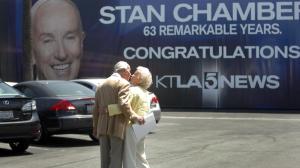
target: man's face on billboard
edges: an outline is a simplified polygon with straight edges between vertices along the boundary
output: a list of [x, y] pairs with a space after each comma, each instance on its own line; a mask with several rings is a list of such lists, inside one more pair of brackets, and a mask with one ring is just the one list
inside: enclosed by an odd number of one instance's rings
[[33, 24], [32, 37], [33, 42], [32, 46], [34, 58], [37, 68], [39, 74], [41, 79], [50, 79], [67, 80], [76, 78], [78, 74], [80, 66], [80, 61], [82, 56], [83, 48], [83, 44], [84, 34], [81, 29], [80, 19], [79, 15], [76, 11], [73, 6], [63, 1], [50, 1], [42, 5], [37, 10], [36, 14], [33, 18], [32, 23]]

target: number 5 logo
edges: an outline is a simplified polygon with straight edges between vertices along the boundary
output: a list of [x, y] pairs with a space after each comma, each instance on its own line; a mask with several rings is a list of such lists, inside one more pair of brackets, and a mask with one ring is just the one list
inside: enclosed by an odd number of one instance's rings
[[216, 72], [205, 72], [204, 75], [205, 76], [204, 83], [204, 88], [207, 89], [218, 89], [218, 73]]

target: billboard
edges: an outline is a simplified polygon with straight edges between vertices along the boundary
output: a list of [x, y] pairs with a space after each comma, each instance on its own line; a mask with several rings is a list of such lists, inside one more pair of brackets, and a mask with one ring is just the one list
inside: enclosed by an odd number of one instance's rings
[[0, 3], [0, 79], [7, 81], [21, 81], [23, 77], [22, 76], [23, 46], [23, 34], [22, 36], [23, 30], [23, 0], [1, 0]]
[[[230, 0], [191, 0], [187, 1], [179, 0], [141, 0], [137, 1], [125, 0], [72, 0], [79, 10], [84, 36], [75, 36], [78, 46], [83, 48], [82, 56], [80, 56], [80, 66], [77, 77], [106, 77], [111, 74], [113, 64], [120, 60], [124, 60], [130, 63], [133, 69], [139, 65], [149, 67], [153, 76], [153, 84], [150, 90], [157, 94], [163, 107], [194, 108], [208, 108], [221, 109], [232, 108], [255, 109], [300, 109], [300, 47], [299, 19], [300, 15], [300, 0], [281, 1], [269, 0], [260, 1]], [[53, 63], [50, 68], [55, 68], [59, 72], [72, 65], [71, 60]], [[57, 22], [56, 26], [66, 22]]]

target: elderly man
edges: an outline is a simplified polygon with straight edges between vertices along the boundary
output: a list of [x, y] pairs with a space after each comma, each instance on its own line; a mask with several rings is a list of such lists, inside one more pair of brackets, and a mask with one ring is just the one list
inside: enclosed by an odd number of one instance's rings
[[81, 58], [83, 53], [83, 42], [85, 35], [83, 31], [79, 12], [75, 4], [69, 0], [40, 0], [35, 3], [31, 9], [31, 19], [32, 25], [31, 29], [33, 62], [36, 66], [38, 79], [47, 79], [68, 80], [76, 78], [79, 71]]
[[[130, 105], [129, 98], [129, 90], [130, 86], [129, 81], [131, 75], [130, 71], [131, 69], [128, 63], [121, 61], [116, 63], [114, 67], [114, 73], [108, 78], [105, 81], [102, 85], [98, 87], [96, 92], [95, 99], [96, 99], [95, 106], [93, 114], [93, 128], [94, 136], [98, 137], [100, 141], [101, 147], [101, 168], [122, 168], [122, 160], [124, 140], [125, 133], [129, 120], [143, 124], [144, 120], [143, 116], [138, 116], [132, 109]], [[116, 113], [112, 114], [110, 107], [112, 107], [115, 106], [119, 108], [120, 114]]]

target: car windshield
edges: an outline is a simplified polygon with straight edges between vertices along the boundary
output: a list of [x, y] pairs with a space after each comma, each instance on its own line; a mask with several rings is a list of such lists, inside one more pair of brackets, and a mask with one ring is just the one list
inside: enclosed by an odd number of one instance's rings
[[71, 82], [56, 82], [54, 83], [49, 83], [46, 85], [49, 90], [55, 95], [59, 97], [62, 96], [89, 96], [93, 97], [95, 93], [91, 90], [79, 84]]
[[17, 96], [21, 94], [16, 90], [10, 86], [2, 82], [0, 82], [0, 97], [13, 96]]

